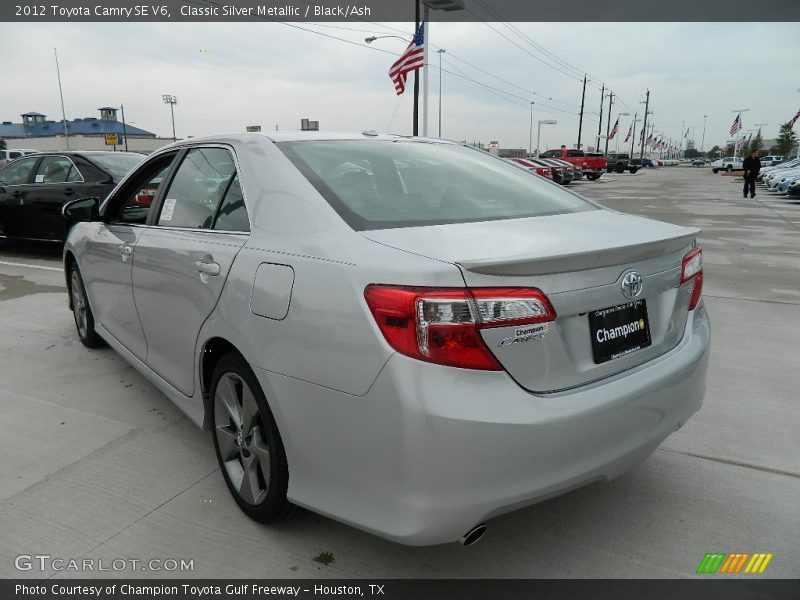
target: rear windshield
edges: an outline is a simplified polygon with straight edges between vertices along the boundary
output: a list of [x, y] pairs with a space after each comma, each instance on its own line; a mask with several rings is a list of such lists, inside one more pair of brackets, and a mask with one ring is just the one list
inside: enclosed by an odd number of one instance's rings
[[123, 177], [145, 158], [144, 155], [123, 153], [112, 153], [102, 154], [88, 154], [87, 158], [109, 173], [116, 179], [120, 179]]
[[596, 210], [593, 204], [523, 169], [481, 151], [450, 144], [425, 143], [407, 140], [389, 141], [318, 141], [284, 142], [277, 145], [346, 222], [355, 230], [365, 230], [520, 218]]

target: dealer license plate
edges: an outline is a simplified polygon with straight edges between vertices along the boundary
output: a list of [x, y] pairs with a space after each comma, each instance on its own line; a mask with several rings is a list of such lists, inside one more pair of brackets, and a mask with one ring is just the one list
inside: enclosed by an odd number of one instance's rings
[[589, 319], [593, 356], [595, 363], [602, 363], [616, 359], [651, 345], [651, 340], [646, 305], [646, 301], [642, 299], [627, 303], [590, 312]]

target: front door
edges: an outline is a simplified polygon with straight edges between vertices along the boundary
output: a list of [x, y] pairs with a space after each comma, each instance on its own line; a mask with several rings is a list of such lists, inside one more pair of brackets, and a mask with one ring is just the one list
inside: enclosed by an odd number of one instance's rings
[[104, 208], [103, 221], [96, 224], [98, 230], [92, 235], [88, 236], [82, 256], [80, 267], [97, 325], [103, 328], [121, 344], [142, 361], [146, 360], [147, 344], [135, 305], [132, 284], [132, 266], [137, 258], [134, 253], [141, 238], [147, 228], [147, 220], [152, 207], [149, 201], [143, 203], [141, 190], [157, 189], [159, 183], [168, 170], [176, 154], [172, 154], [157, 158], [133, 180], [126, 183], [123, 189], [116, 190]]
[[0, 236], [12, 238], [17, 237], [27, 237], [28, 225], [23, 216], [25, 202], [36, 165], [40, 158], [32, 157], [18, 160], [8, 164], [0, 172]]

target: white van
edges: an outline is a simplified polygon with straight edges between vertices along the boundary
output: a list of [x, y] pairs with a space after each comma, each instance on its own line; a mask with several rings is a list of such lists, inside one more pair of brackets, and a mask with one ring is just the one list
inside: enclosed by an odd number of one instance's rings
[[37, 150], [27, 149], [2, 149], [0, 152], [0, 167], [15, 159], [25, 155], [34, 153], [38, 152]]

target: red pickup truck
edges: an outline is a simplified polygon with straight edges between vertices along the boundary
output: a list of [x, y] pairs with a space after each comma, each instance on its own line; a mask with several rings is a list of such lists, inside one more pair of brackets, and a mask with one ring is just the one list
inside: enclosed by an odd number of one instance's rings
[[606, 170], [607, 162], [606, 158], [601, 154], [595, 153], [586, 153], [582, 150], [578, 149], [562, 147], [563, 148], [548, 150], [540, 154], [540, 158], [557, 158], [568, 162], [582, 169], [583, 173], [588, 179], [595, 180], [599, 178]]

